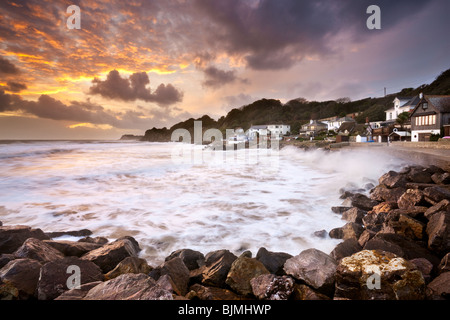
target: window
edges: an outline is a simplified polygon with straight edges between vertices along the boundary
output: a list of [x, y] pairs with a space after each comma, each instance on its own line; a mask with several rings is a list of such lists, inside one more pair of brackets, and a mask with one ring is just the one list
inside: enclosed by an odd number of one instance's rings
[[428, 103], [427, 102], [423, 102], [422, 105], [422, 109], [424, 110], [428, 109]]
[[424, 119], [424, 125], [428, 125], [429, 121], [429, 116], [425, 116]]

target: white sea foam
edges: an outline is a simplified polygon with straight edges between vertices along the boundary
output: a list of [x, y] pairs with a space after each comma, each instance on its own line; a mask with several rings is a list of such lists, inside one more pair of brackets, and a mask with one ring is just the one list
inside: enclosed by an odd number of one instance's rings
[[270, 155], [272, 161], [266, 161], [269, 156], [261, 150], [217, 151], [212, 155], [198, 146], [188, 146], [188, 150], [204, 153], [200, 161], [173, 161], [174, 144], [125, 142], [36, 142], [0, 144], [2, 161], [0, 169], [0, 219], [6, 224], [23, 224], [41, 228], [46, 232], [91, 229], [95, 236], [104, 236], [112, 240], [125, 235], [135, 236], [144, 251], [140, 254], [155, 266], [174, 250], [188, 248], [206, 253], [213, 250], [229, 249], [237, 254], [247, 249], [255, 253], [261, 246], [273, 251], [283, 251], [295, 255], [305, 249], [313, 247], [329, 253], [339, 241], [331, 239], [320, 239], [311, 235], [314, 231], [342, 226], [344, 222], [330, 210], [331, 206], [341, 205], [338, 189], [350, 183], [362, 186], [369, 181], [375, 181], [387, 170], [400, 168], [398, 160], [376, 151], [346, 150], [337, 152], [313, 151], [306, 152], [290, 146]]

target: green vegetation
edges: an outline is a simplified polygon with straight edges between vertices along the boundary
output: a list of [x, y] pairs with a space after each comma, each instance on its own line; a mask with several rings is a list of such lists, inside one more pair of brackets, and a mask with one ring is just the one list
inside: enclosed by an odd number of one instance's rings
[[[369, 98], [353, 101], [348, 98], [341, 98], [334, 101], [325, 101], [321, 102], [313, 101], [308, 101], [303, 98], [298, 98], [283, 104], [278, 100], [270, 99], [262, 99], [245, 106], [231, 110], [227, 115], [222, 117], [216, 121], [206, 115], [201, 118], [195, 120], [202, 120], [203, 131], [212, 128], [216, 128], [222, 131], [225, 137], [225, 130], [240, 127], [245, 130], [249, 129], [252, 125], [273, 124], [281, 123], [290, 125], [292, 134], [298, 133], [302, 125], [306, 123], [311, 119], [319, 119], [358, 113], [356, 118], [357, 123], [364, 124], [367, 118], [371, 121], [380, 121], [385, 119], [385, 111], [391, 107], [396, 96], [412, 96], [417, 95], [421, 92], [430, 95], [443, 95], [450, 94], [450, 69], [438, 76], [434, 82], [428, 85], [423, 85], [415, 89], [411, 88], [406, 88], [398, 93], [379, 98]], [[147, 131], [144, 140], [157, 141], [170, 140], [171, 132], [176, 129], [181, 128], [189, 130], [193, 136], [194, 119], [192, 118], [177, 124], [168, 129], [158, 129], [154, 128]], [[399, 115], [398, 121], [404, 121]]]

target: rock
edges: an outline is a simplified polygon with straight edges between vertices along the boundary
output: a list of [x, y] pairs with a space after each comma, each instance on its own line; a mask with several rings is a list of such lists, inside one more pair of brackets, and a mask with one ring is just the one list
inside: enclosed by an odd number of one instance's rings
[[205, 256], [205, 268], [202, 274], [203, 279], [202, 282], [203, 284], [211, 286], [222, 287], [225, 283], [227, 276], [232, 264], [237, 258], [234, 254], [227, 250], [220, 250], [209, 253]]
[[30, 227], [18, 225], [19, 226], [4, 226], [0, 227], [0, 254], [10, 254], [17, 250], [23, 243], [23, 242], [29, 238], [33, 238], [41, 240], [47, 240], [50, 238], [45, 235], [41, 229], [34, 229]]
[[424, 189], [424, 196], [425, 200], [429, 202], [430, 204], [434, 205], [440, 202], [445, 199], [450, 200], [450, 192], [449, 190], [442, 187], [434, 186], [436, 187], [429, 187]]
[[355, 194], [351, 199], [351, 205], [354, 207], [367, 211], [372, 210], [373, 207], [379, 204], [379, 202], [375, 200], [373, 200], [362, 194]]
[[450, 271], [450, 253], [447, 253], [442, 259], [438, 267], [439, 273], [442, 273]]
[[27, 259], [20, 259], [12, 260], [1, 269], [0, 270], [0, 299], [28, 299], [33, 297], [38, 283], [40, 270], [42, 266], [37, 260]]
[[78, 240], [78, 242], [94, 243], [97, 244], [103, 245], [109, 242], [107, 238], [101, 237], [95, 237], [93, 238], [88, 236]]
[[66, 291], [56, 298], [53, 300], [81, 300], [85, 297], [89, 290], [102, 283], [102, 281], [98, 281], [94, 282], [83, 284], [78, 288], [74, 288], [67, 291]]
[[387, 214], [383, 212], [378, 213], [378, 214], [371, 211], [362, 219], [363, 224], [365, 228], [377, 232], [381, 230], [383, 224], [386, 220]]
[[351, 239], [355, 239], [355, 240], [359, 239], [360, 236], [364, 230], [364, 228], [360, 225], [356, 223], [348, 222], [350, 223], [345, 224], [342, 228], [343, 235], [342, 239], [344, 240]]
[[131, 273], [137, 274], [140, 273], [149, 274], [153, 268], [148, 265], [146, 260], [136, 257], [128, 257], [123, 260], [112, 270], [105, 274], [105, 279], [108, 280], [115, 278], [122, 274]]
[[431, 278], [431, 273], [433, 270], [433, 265], [427, 260], [423, 258], [418, 258], [414, 259], [408, 261], [412, 263], [416, 266], [416, 267], [422, 274], [426, 283], [428, 283]]
[[1, 254], [0, 257], [0, 269], [4, 267], [6, 264], [15, 259], [14, 255], [12, 254]]
[[292, 278], [285, 276], [276, 276], [272, 274], [264, 274], [254, 278], [250, 281], [253, 294], [260, 300], [287, 300], [293, 292], [294, 288], [294, 282]]
[[428, 248], [433, 251], [439, 254], [444, 255], [450, 251], [450, 212], [441, 211], [433, 215], [430, 219], [427, 225], [426, 230], [428, 237]]
[[46, 262], [55, 261], [64, 258], [63, 254], [54, 248], [42, 241], [34, 238], [29, 238], [14, 252], [14, 256], [18, 258], [27, 258], [34, 259], [40, 262]]
[[417, 206], [423, 205], [424, 203], [424, 194], [421, 190], [415, 189], [408, 189], [399, 199], [397, 203], [398, 203], [398, 207], [401, 209], [408, 209]]
[[73, 256], [80, 257], [88, 252], [99, 248], [101, 245], [99, 244], [83, 242], [79, 242], [60, 240], [57, 241], [53, 240], [44, 240], [45, 243], [56, 249], [66, 256]]
[[137, 274], [127, 273], [102, 283], [94, 287], [88, 292], [84, 298], [84, 300], [174, 300], [171, 292], [162, 288], [151, 278], [143, 274]]
[[331, 208], [332, 212], [336, 213], [337, 214], [341, 214], [346, 211], [352, 209], [352, 207], [344, 206], [336, 206], [338, 207], [333, 207]]
[[298, 255], [287, 260], [284, 266], [284, 269], [287, 275], [291, 275], [295, 278], [304, 282], [320, 292], [324, 293], [328, 293], [332, 291], [334, 286], [334, 276], [337, 266], [337, 262], [330, 256], [316, 249], [308, 249], [303, 251]]
[[186, 295], [190, 278], [190, 274], [189, 270], [185, 265], [182, 259], [177, 257], [163, 263], [165, 264], [159, 267], [161, 276], [168, 275], [174, 292], [179, 295], [182, 296]]
[[318, 230], [320, 231], [316, 231], [313, 233], [313, 237], [314, 236], [318, 238], [322, 238], [323, 239], [327, 237], [327, 231], [325, 230]]
[[291, 258], [292, 255], [282, 252], [272, 252], [265, 249], [267, 248], [260, 248], [257, 253], [256, 259], [262, 263], [270, 273], [277, 275], [284, 275], [283, 267], [287, 259]]
[[444, 199], [431, 207], [427, 209], [424, 215], [428, 220], [432, 217], [431, 216], [438, 212], [442, 211], [446, 211], [449, 212], [450, 210], [450, 200]]
[[37, 295], [39, 300], [52, 300], [56, 298], [66, 291], [73, 289], [68, 287], [68, 280], [74, 273], [68, 268], [71, 266], [75, 266], [79, 268], [80, 274], [80, 285], [92, 282], [102, 281], [104, 277], [99, 267], [92, 262], [81, 259], [77, 257], [67, 257], [63, 259], [46, 263], [42, 268], [40, 274], [39, 281], [37, 285]]
[[362, 250], [362, 248], [360, 244], [359, 244], [357, 240], [352, 238], [353, 239], [348, 239], [341, 243], [337, 245], [334, 249], [330, 254], [331, 257], [338, 262], [343, 258], [349, 256], [350, 256], [355, 253]]
[[397, 234], [379, 233], [374, 237], [368, 241], [364, 247], [365, 250], [378, 250], [390, 252], [395, 254], [407, 260], [411, 260], [417, 258], [424, 258], [431, 262], [436, 267], [439, 263], [440, 259], [431, 252], [416, 242]]
[[242, 255], [232, 263], [231, 267], [226, 279], [225, 283], [230, 286], [230, 288], [239, 294], [246, 296], [252, 294], [252, 287], [250, 283], [250, 280], [263, 274], [268, 274], [270, 273], [261, 262], [254, 258], [250, 258]]
[[417, 168], [412, 168], [408, 174], [406, 176], [407, 180], [408, 180], [415, 183], [433, 183], [433, 181], [431, 177], [432, 175], [428, 170], [422, 167], [415, 167]]
[[393, 234], [397, 234], [409, 239], [415, 240], [416, 238], [414, 234], [414, 232], [411, 228], [408, 223], [404, 222], [401, 222], [397, 220], [388, 220], [384, 223], [382, 228], [379, 233], [389, 234], [389, 233]]
[[430, 283], [428, 284], [426, 292], [427, 294], [427, 298], [430, 300], [444, 300], [444, 299], [448, 300], [450, 296], [450, 272], [446, 272], [441, 274], [437, 277]]
[[184, 263], [189, 270], [193, 270], [199, 268], [205, 264], [205, 259], [204, 255], [200, 252], [189, 249], [182, 249], [171, 253], [165, 260], [166, 261], [167, 261], [176, 257], [177, 257], [181, 258]]
[[382, 185], [379, 185], [373, 189], [370, 195], [370, 198], [377, 201], [382, 202], [393, 202], [397, 203], [400, 198], [406, 190], [406, 188], [402, 187], [390, 189]]
[[337, 227], [339, 228], [335, 228], [331, 230], [330, 229], [329, 236], [330, 238], [337, 239], [342, 239], [343, 237], [343, 232], [342, 227]]
[[423, 239], [425, 234], [424, 231], [426, 227], [427, 226], [423, 223], [409, 216], [404, 214], [400, 214], [399, 221], [400, 223], [404, 223], [413, 231], [415, 239], [421, 240]]
[[137, 257], [138, 253], [140, 250], [139, 246], [134, 238], [130, 237], [123, 237], [111, 243], [106, 244], [99, 248], [91, 251], [87, 253], [80, 258], [91, 261], [98, 265], [102, 270], [105, 273], [109, 272], [117, 266], [117, 264], [127, 257]]
[[373, 250], [363, 250], [349, 257], [343, 258], [338, 265], [336, 272], [336, 288], [334, 297], [341, 299], [368, 300], [420, 300], [425, 298], [425, 282], [420, 271], [416, 269], [415, 265], [389, 252], [385, 252]]
[[369, 212], [372, 213], [379, 215], [377, 214], [381, 213], [388, 213], [393, 210], [398, 208], [398, 206], [396, 202], [383, 202], [377, 205], [378, 206], [373, 207], [372, 211]]
[[92, 231], [91, 231], [87, 229], [81, 229], [83, 230], [71, 231], [54, 232], [50, 232], [44, 233], [50, 238], [56, 238], [64, 236], [70, 236], [79, 237], [83, 236], [84, 237], [92, 235]]
[[407, 181], [406, 180], [405, 176], [394, 171], [390, 171], [381, 177], [380, 176], [379, 183], [380, 185], [384, 185], [389, 188], [392, 189], [392, 188], [405, 187]]
[[308, 286], [303, 284], [295, 284], [293, 294], [291, 295], [291, 299], [294, 300], [307, 300], [311, 301], [316, 300], [330, 300], [330, 298], [314, 290]]
[[376, 235], [376, 232], [369, 229], [367, 229], [363, 231], [363, 232], [360, 236], [358, 240], [359, 245], [362, 247], [364, 247], [366, 243]]
[[241, 297], [235, 293], [229, 290], [221, 288], [215, 287], [206, 287], [199, 284], [195, 284], [190, 287], [190, 293], [186, 296], [191, 299], [197, 298], [201, 300], [241, 300]]
[[431, 178], [432, 178], [433, 182], [437, 184], [450, 184], [450, 174], [449, 172], [446, 172], [442, 173], [437, 173], [433, 174]]
[[359, 224], [362, 224], [362, 219], [367, 213], [368, 212], [355, 207], [344, 212], [342, 216], [342, 219], [347, 221]]

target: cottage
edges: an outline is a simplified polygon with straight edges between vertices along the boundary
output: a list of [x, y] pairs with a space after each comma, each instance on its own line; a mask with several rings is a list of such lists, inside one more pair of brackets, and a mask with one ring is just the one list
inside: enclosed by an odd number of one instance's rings
[[444, 127], [450, 124], [450, 95], [445, 96], [429, 95], [422, 95], [421, 93], [419, 102], [412, 112], [411, 115], [411, 141], [415, 142], [422, 141], [430, 141], [432, 135], [444, 135]]
[[329, 130], [328, 129], [328, 125], [319, 121], [315, 120], [310, 120], [310, 123], [303, 125], [300, 131], [301, 136], [302, 135], [311, 136], [315, 136], [321, 132]]
[[250, 140], [254, 140], [256, 138], [260, 136], [266, 136], [270, 135], [273, 137], [286, 135], [290, 133], [290, 125], [280, 124], [273, 124], [269, 125], [261, 125], [251, 126], [248, 131], [247, 135]]
[[394, 103], [394, 107], [389, 109], [385, 111], [386, 115], [386, 121], [392, 121], [396, 120], [399, 115], [404, 112], [411, 112], [419, 102], [420, 101], [420, 97], [418, 96], [414, 96], [416, 97], [396, 97], [393, 102]]

